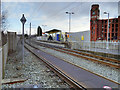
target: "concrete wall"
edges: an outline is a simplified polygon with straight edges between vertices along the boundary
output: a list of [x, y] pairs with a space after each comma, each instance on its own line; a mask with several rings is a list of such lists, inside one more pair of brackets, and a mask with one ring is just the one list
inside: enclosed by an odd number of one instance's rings
[[39, 40], [47, 40], [48, 37], [42, 36], [37, 36], [36, 39]]
[[68, 40], [71, 41], [90, 41], [90, 30], [81, 32], [70, 33], [69, 38]]
[[[1, 83], [3, 83], [1, 82], [4, 77], [4, 70], [5, 70], [6, 62], [7, 62], [7, 57], [8, 57], [8, 51], [12, 52], [11, 51], [15, 51], [16, 50], [17, 42], [18, 42], [19, 38], [17, 38], [17, 36], [15, 32], [8, 32], [7, 43], [4, 46], [0, 46], [0, 90], [2, 87], [1, 86], [2, 84]], [[0, 40], [0, 43], [2, 43], [2, 41]], [[0, 38], [1, 39], [1, 38]], [[2, 45], [2, 44], [1, 45]]]
[[8, 43], [6, 43], [2, 48], [2, 67], [3, 71], [2, 69], [2, 75], [3, 77], [1, 78], [5, 78], [4, 77], [5, 70], [4, 72], [6, 64], [8, 55]]
[[8, 32], [8, 53], [11, 53], [15, 51], [16, 50], [17, 42], [17, 37], [16, 32]]
[[[107, 44], [106, 43], [108, 42], [104, 41], [99, 41], [93, 42], [95, 41], [91, 42], [90, 39], [90, 31], [83, 31], [85, 32], [81, 32], [71, 33], [69, 36], [69, 40], [68, 38], [70, 48], [73, 49], [89, 50], [91, 51], [92, 50], [96, 52], [98, 52], [100, 49], [102, 53], [102, 51], [105, 52]], [[109, 42], [108, 45], [110, 53], [111, 52], [116, 54], [120, 54], [120, 42]]]

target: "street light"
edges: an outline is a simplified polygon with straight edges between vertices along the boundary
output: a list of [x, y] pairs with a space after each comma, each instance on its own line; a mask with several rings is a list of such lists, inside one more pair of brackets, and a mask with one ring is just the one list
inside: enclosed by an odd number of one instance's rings
[[104, 14], [108, 14], [108, 23], [107, 34], [107, 38], [106, 49], [109, 49], [108, 45], [108, 41], [109, 33], [109, 13], [105, 12], [104, 13]]
[[71, 24], [71, 15], [75, 13], [73, 12], [66, 12], [66, 14], [69, 14], [69, 32], [70, 34]]
[[22, 45], [23, 55], [23, 65], [24, 63], [24, 25], [26, 21], [26, 18], [24, 17], [24, 13], [22, 17], [20, 20], [22, 22], [23, 30], [22, 38], [23, 40], [22, 39], [23, 47]]
[[48, 25], [42, 25], [44, 28], [44, 33], [45, 31], [45, 27]]

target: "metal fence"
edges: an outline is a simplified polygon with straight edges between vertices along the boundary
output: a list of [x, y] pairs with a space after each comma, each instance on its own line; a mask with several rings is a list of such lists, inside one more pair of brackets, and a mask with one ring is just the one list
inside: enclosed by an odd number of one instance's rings
[[[107, 53], [111, 54], [120, 55], [120, 42], [108, 42], [108, 45], [107, 44], [107, 42], [105, 41], [95, 41], [97, 42], [92, 41], [88, 41], [80, 40], [80, 39], [76, 37], [75, 40], [77, 41], [74, 41], [70, 38], [68, 38], [69, 45], [68, 46], [72, 49], [76, 49], [85, 50], [97, 52]], [[42, 37], [44, 36], [40, 37], [37, 37], [37, 40], [47, 40], [47, 37]], [[107, 50], [107, 46], [108, 46], [108, 48]], [[56, 41], [55, 39], [54, 41]]]
[[107, 53], [120, 55], [120, 42], [108, 42], [108, 50], [107, 47], [107, 42], [97, 42], [83, 41], [70, 41], [70, 43], [71, 49], [75, 49], [86, 50], [98, 52], [102, 52]]

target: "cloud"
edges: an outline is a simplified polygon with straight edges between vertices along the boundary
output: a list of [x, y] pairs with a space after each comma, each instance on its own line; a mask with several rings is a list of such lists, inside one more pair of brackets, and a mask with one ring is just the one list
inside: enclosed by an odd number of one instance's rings
[[116, 2], [79, 2], [75, 3], [69, 2], [55, 2], [40, 2], [36, 3], [36, 2], [33, 3], [29, 2], [25, 3], [21, 2], [13, 2], [15, 3], [9, 2], [4, 2], [3, 5], [9, 12], [9, 18], [8, 18], [11, 24], [11, 28], [15, 26], [16, 26], [16, 29], [21, 28], [20, 25], [20, 18], [21, 18], [23, 13], [24, 13], [27, 20], [26, 24], [29, 24], [30, 22], [37, 27], [39, 25], [47, 25], [46, 30], [50, 30], [51, 29], [56, 28], [60, 29], [64, 31], [68, 31], [68, 22], [69, 16], [65, 13], [66, 11], [73, 12], [76, 14], [72, 15], [71, 31], [74, 32], [89, 30], [90, 26], [89, 27], [90, 17], [90, 13], [91, 5], [94, 4], [99, 4], [100, 10], [100, 18], [107, 18], [107, 16], [102, 13], [105, 11], [106, 11], [110, 13], [110, 19], [111, 17], [115, 17], [117, 16], [118, 6], [117, 8], [118, 3]]
[[0, 0], [3, 2], [44, 2], [42, 1], [47, 2], [118, 2], [120, 0]]

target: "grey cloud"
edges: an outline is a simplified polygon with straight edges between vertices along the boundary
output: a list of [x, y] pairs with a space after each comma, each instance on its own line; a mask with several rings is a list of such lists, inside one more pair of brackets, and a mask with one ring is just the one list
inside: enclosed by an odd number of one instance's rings
[[[11, 7], [6, 6], [8, 7], [7, 8], [10, 13], [10, 17], [13, 18], [12, 15], [24, 13], [28, 16], [27, 19], [29, 21], [33, 21], [33, 23], [45, 23], [49, 22], [48, 25], [51, 21], [53, 25], [55, 23], [56, 25], [61, 23], [64, 22], [64, 23], [68, 23], [68, 15], [65, 14], [66, 11], [70, 11], [76, 13], [72, 16], [73, 24], [76, 19], [79, 25], [88, 21], [89, 23], [90, 13], [91, 5], [94, 4], [99, 4], [100, 8], [101, 16], [104, 14], [102, 14], [104, 10], [110, 12], [110, 16], [113, 16], [114, 17], [118, 11], [118, 6], [117, 8], [118, 3], [116, 2], [24, 2], [26, 3], [20, 2], [16, 2], [15, 4], [15, 2], [10, 5], [11, 3], [9, 3], [9, 4], [5, 2], [4, 5], [8, 5]], [[84, 17], [85, 19], [85, 20], [83, 19]], [[14, 14], [12, 13], [15, 12]], [[104, 17], [106, 17], [105, 15]], [[38, 21], [37, 19], [38, 17]]]

